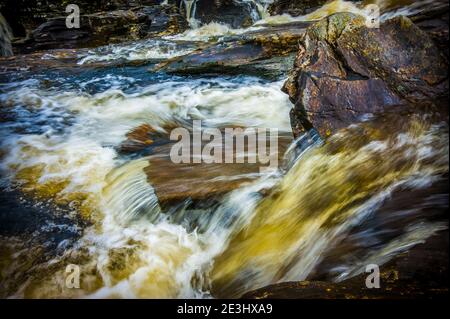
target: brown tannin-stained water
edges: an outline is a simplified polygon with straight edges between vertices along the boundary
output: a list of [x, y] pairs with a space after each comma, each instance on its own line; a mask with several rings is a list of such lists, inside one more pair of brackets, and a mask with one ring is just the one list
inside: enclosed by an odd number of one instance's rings
[[[363, 272], [366, 264], [382, 264], [447, 227], [449, 150], [448, 124], [436, 119], [431, 111], [413, 115], [406, 112], [368, 118], [360, 124], [353, 125], [322, 141], [314, 131], [293, 142], [289, 120], [290, 100], [280, 91], [285, 79], [271, 80], [248, 76], [184, 77], [149, 71], [149, 65], [194, 51], [197, 41], [211, 41], [219, 36], [240, 34], [246, 31], [212, 23], [178, 35], [88, 50], [51, 51], [28, 56], [21, 61], [0, 60], [0, 151], [2, 223], [0, 237], [0, 297], [33, 298], [192, 298], [239, 297], [246, 292], [278, 282], [307, 280], [319, 274], [331, 281], [340, 281]], [[279, 170], [261, 172], [258, 166], [249, 164], [202, 164], [176, 165], [170, 161], [170, 129], [180, 126], [188, 127], [193, 120], [201, 120], [206, 129], [228, 127], [277, 129], [279, 138]], [[250, 29], [264, 28], [268, 24], [316, 20], [338, 11], [363, 12], [354, 3], [336, 0], [305, 16], [267, 16], [267, 1], [256, 1], [260, 19]], [[387, 17], [419, 10], [430, 2], [404, 1], [370, 1], [379, 4]], [[81, 267], [81, 289], [68, 289], [65, 284], [66, 268], [70, 263]], [[411, 206], [402, 199], [403, 193], [415, 194]], [[195, 1], [186, 1], [195, 20]]]

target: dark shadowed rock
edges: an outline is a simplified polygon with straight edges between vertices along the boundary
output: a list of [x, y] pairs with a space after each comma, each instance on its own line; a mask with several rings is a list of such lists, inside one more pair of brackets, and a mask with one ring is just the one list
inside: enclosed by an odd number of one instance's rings
[[329, 135], [339, 129], [358, 121], [366, 115], [380, 113], [397, 105], [441, 98], [448, 94], [448, 83], [447, 60], [428, 34], [413, 24], [408, 18], [400, 17], [388, 21], [379, 28], [366, 28], [365, 18], [348, 13], [337, 13], [309, 27], [298, 52], [294, 68], [283, 88], [295, 105], [291, 113], [292, 126], [296, 136], [314, 126], [324, 136]]
[[153, 34], [164, 34], [164, 35], [180, 33], [184, 31], [188, 28], [188, 24], [183, 15], [179, 11], [178, 7], [172, 6], [148, 6], [150, 7], [145, 7], [141, 10], [148, 16], [151, 21], [149, 29], [149, 32]]
[[44, 19], [48, 21], [41, 24], [32, 31], [29, 38], [16, 40], [14, 44], [17, 51], [21, 53], [26, 53], [38, 50], [90, 47], [141, 39], [151, 36], [176, 34], [185, 31], [188, 27], [187, 22], [177, 6], [161, 5], [154, 1], [147, 1], [145, 6], [140, 6], [141, 2], [122, 4], [116, 3], [117, 10], [89, 13], [81, 7], [80, 28], [66, 28], [66, 17], [64, 13], [58, 16]]
[[258, 17], [256, 16], [257, 12], [253, 3], [249, 2], [238, 2], [231, 0], [217, 0], [213, 1], [209, 0], [197, 0], [196, 7], [195, 18], [198, 19], [201, 23], [206, 24], [212, 22], [218, 22], [227, 24], [235, 28], [247, 27], [251, 26]]
[[39, 0], [2, 0], [0, 3], [0, 10], [6, 18], [13, 30], [15, 37], [22, 37], [26, 35], [25, 33], [34, 29], [40, 24], [56, 17], [66, 16], [66, 6], [72, 3], [78, 5], [81, 14], [84, 15], [99, 12], [122, 10], [146, 6], [154, 6], [161, 5], [163, 0], [81, 0], [70, 2], [71, 1]]
[[297, 51], [299, 39], [303, 36], [307, 24], [301, 23], [295, 23], [293, 24], [283, 25], [272, 27], [259, 31], [249, 32], [242, 35], [229, 37], [218, 43], [213, 44], [184, 56], [172, 59], [158, 66], [157, 69], [170, 73], [181, 74], [243, 74], [256, 75], [271, 78], [275, 78], [287, 73], [291, 66], [296, 51]]
[[117, 42], [118, 38], [129, 39], [139, 39], [147, 32], [151, 22], [148, 15], [141, 12], [135, 12], [131, 10], [116, 10], [118, 11], [104, 12], [81, 16], [79, 29], [75, 28], [70, 29], [66, 27], [66, 22], [64, 17], [56, 18], [44, 23], [32, 32], [33, 46], [40, 49], [45, 49], [55, 47], [65, 47], [88, 46], [92, 44], [96, 45]]

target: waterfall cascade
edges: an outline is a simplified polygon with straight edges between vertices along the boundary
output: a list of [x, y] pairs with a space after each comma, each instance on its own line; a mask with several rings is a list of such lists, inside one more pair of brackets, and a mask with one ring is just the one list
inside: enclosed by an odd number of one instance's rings
[[252, 4], [256, 9], [257, 10], [253, 12], [252, 16], [254, 16], [254, 21], [265, 18], [270, 15], [268, 11], [270, 4], [272, 4], [274, 0], [238, 0], [241, 2], [246, 2]]
[[12, 46], [11, 47], [12, 32], [6, 20], [0, 12], [0, 56], [9, 56], [13, 55]]
[[196, 25], [195, 14], [196, 8], [196, 4], [197, 0], [183, 0], [183, 4], [186, 12], [186, 19], [189, 23], [191, 27], [197, 26]]
[[[269, 5], [275, 0], [233, 0], [237, 3], [241, 3], [248, 4], [251, 9], [252, 9], [251, 16], [254, 22], [255, 22], [268, 16], [269, 15], [268, 11]], [[184, 8], [186, 13], [186, 18], [190, 25], [195, 28], [198, 24], [195, 18], [196, 14], [196, 7], [198, 0], [183, 0], [181, 5], [185, 7]]]
[[[262, 58], [241, 73], [172, 74], [153, 67], [187, 55], [191, 62], [205, 51], [204, 60], [222, 53], [217, 47], [236, 48], [236, 65], [254, 52], [246, 38], [271, 39], [279, 32], [298, 31], [299, 23], [275, 27], [286, 23], [318, 20], [337, 12], [364, 13], [362, 5], [376, 0], [356, 2], [333, 0], [303, 16], [269, 15], [268, 10], [273, 0], [233, 0], [238, 6], [229, 11], [214, 6], [214, 21], [197, 28], [205, 4], [197, 0], [176, 0], [192, 28], [183, 33], [87, 49], [48, 50], [0, 60], [0, 213], [0, 294], [0, 298], [237, 298], [255, 289], [278, 283], [301, 281], [339, 282], [363, 273], [369, 264], [382, 265], [447, 228], [449, 141], [448, 123], [424, 107], [410, 112], [399, 108], [385, 114], [365, 114], [360, 121], [324, 139], [313, 129], [292, 142], [290, 114], [292, 103], [282, 89], [285, 78], [258, 76], [270, 64]], [[250, 163], [174, 164], [169, 156], [173, 141], [168, 138], [173, 128], [189, 128], [192, 120], [202, 120], [205, 133], [235, 129], [278, 129], [280, 168], [277, 172], [256, 173]], [[11, 55], [12, 30], [0, 13], [0, 55]], [[385, 13], [392, 16], [416, 12], [429, 1], [400, 0], [401, 8]], [[66, 287], [67, 265], [78, 265], [82, 274], [79, 290]], [[236, 16], [260, 21], [251, 26], [225, 25], [225, 14], [232, 21]], [[291, 56], [270, 56], [292, 67]], [[244, 157], [237, 148], [236, 159]], [[18, 192], [20, 199], [9, 200]]]

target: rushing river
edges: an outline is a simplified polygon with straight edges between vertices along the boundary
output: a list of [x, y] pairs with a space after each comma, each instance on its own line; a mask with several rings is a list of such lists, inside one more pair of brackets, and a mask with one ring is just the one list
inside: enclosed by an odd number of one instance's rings
[[[198, 43], [229, 34], [246, 32], [214, 23], [175, 36], [86, 50], [52, 51], [29, 57], [28, 68], [2, 68], [0, 76], [0, 128], [1, 208], [9, 222], [1, 226], [0, 269], [0, 297], [178, 298], [237, 297], [248, 291], [278, 282], [303, 280], [319, 276], [328, 280], [339, 281], [361, 273], [368, 263], [382, 264], [448, 226], [442, 212], [448, 207], [448, 125], [435, 120], [426, 113], [400, 118], [401, 114], [371, 119], [343, 130], [324, 142], [313, 132], [293, 142], [289, 120], [290, 100], [280, 90], [285, 78], [270, 80], [247, 76], [181, 77], [150, 70], [157, 62], [193, 51]], [[168, 157], [170, 145], [167, 138], [170, 128], [187, 125], [198, 118], [208, 127], [277, 128], [279, 137], [280, 166], [277, 171], [262, 171], [240, 164], [175, 166]], [[264, 28], [264, 23], [283, 23], [293, 20], [314, 20], [333, 12], [359, 8], [347, 2], [336, 1], [305, 17], [263, 16], [251, 29]], [[65, 286], [66, 268], [70, 263], [81, 267], [81, 289], [69, 289]], [[153, 132], [161, 139], [127, 147], [127, 140], [140, 130]], [[384, 12], [386, 17], [419, 9], [418, 3]]]

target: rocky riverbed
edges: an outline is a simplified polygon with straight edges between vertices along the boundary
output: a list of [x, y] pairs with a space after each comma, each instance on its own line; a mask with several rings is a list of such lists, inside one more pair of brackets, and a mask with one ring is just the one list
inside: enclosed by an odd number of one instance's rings
[[[0, 134], [0, 297], [37, 298], [327, 298], [439, 298], [448, 294], [448, 31], [448, 3], [443, 1], [379, 1], [193, 0], [79, 1], [81, 28], [67, 29], [65, 6], [49, 2], [5, 0], [0, 6]], [[209, 140], [195, 138], [194, 122], [202, 121], [202, 134], [217, 132], [226, 137], [226, 128], [241, 129], [237, 135], [250, 147], [243, 130], [276, 130], [277, 149], [272, 158], [279, 164], [277, 170], [265, 171], [259, 162], [247, 164], [245, 152], [237, 150], [232, 163], [175, 163], [170, 155], [176, 141], [170, 135], [175, 128], [183, 128], [192, 140], [192, 148], [204, 149]], [[78, 265], [82, 274], [79, 290], [64, 286], [67, 265]], [[381, 270], [381, 289], [368, 289], [366, 266], [376, 264]], [[380, 11], [375, 28], [370, 5], [376, 3]], [[257, 138], [258, 143], [271, 144], [268, 134]]]

